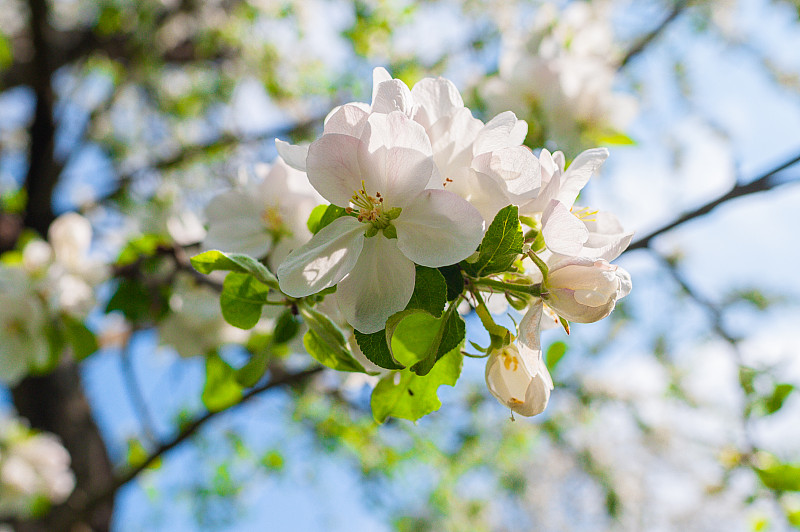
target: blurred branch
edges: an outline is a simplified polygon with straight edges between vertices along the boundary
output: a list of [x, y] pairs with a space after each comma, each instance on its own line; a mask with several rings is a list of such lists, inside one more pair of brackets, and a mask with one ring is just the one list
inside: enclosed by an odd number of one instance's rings
[[133, 334], [126, 339], [121, 351], [121, 369], [124, 382], [135, 413], [146, 437], [150, 443], [154, 443], [158, 441], [157, 433], [155, 429], [155, 425], [135, 372], [132, 360], [130, 344]]
[[689, 6], [689, 0], [679, 0], [674, 5], [667, 17], [654, 29], [639, 40], [623, 57], [620, 61], [618, 69], [623, 69], [633, 59], [642, 53], [652, 42], [656, 40], [677, 17]]
[[277, 374], [267, 382], [250, 390], [235, 404], [220, 410], [206, 412], [184, 426], [174, 438], [163, 443], [136, 466], [114, 476], [110, 484], [87, 498], [82, 503], [71, 506], [62, 505], [53, 509], [52, 514], [56, 517], [50, 521], [55, 523], [51, 530], [71, 531], [72, 525], [91, 515], [94, 509], [113, 499], [118, 490], [154, 464], [161, 457], [193, 436], [200, 429], [217, 416], [227, 411], [244, 404], [254, 398], [267, 391], [281, 386], [299, 384], [325, 369], [319, 365], [296, 373]]
[[763, 174], [754, 180], [747, 183], [739, 183], [723, 195], [697, 208], [682, 215], [673, 221], [632, 242], [625, 252], [649, 247], [652, 240], [658, 236], [680, 225], [709, 213], [718, 206], [733, 199], [747, 195], [770, 190], [781, 185], [800, 181], [799, 179], [781, 180], [772, 179], [776, 174], [800, 162], [800, 153]]

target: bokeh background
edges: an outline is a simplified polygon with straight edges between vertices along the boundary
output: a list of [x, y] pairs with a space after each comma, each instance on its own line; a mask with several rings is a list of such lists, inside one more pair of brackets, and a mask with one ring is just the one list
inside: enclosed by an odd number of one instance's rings
[[[273, 161], [275, 136], [296, 142], [313, 140], [333, 105], [370, 99], [373, 67], [382, 66], [411, 85], [423, 77], [441, 75], [455, 81], [475, 115], [485, 120], [507, 108], [530, 122], [529, 147], [565, 150], [568, 160], [590, 146], [610, 146], [612, 156], [582, 194], [582, 203], [615, 212], [638, 244], [616, 261], [631, 273], [634, 290], [603, 323], [545, 332], [544, 345], [556, 386], [545, 414], [516, 420], [486, 392], [483, 360], [466, 359], [457, 387], [441, 387], [442, 408], [416, 423], [397, 420], [375, 425], [369, 409], [370, 379], [325, 372], [270, 389], [218, 415], [119, 490], [97, 527], [118, 530], [482, 530], [781, 531], [800, 526], [800, 296], [798, 219], [800, 158], [800, 3], [784, 0], [529, 2], [452, 1], [242, 0], [0, 0], [0, 249], [10, 256], [63, 212], [78, 211], [92, 222], [92, 257], [113, 263], [123, 250], [135, 257], [94, 288], [94, 304], [83, 321], [100, 348], [76, 364], [68, 354], [50, 377], [31, 377], [0, 392], [0, 405], [61, 436], [77, 467], [105, 463], [93, 480], [78, 472], [78, 485], [104, 486], [112, 471], [137, 463], [205, 411], [206, 350], [213, 346], [236, 368], [258, 347], [259, 337], [233, 334], [222, 322], [215, 293], [200, 286], [185, 265], [204, 235], [204, 206], [258, 163]], [[87, 451], [51, 417], [70, 419], [65, 393], [89, 404], [78, 416]], [[272, 375], [303, 369], [309, 359], [293, 343], [270, 360]], [[482, 342], [475, 318], [468, 316], [469, 339]], [[674, 228], [646, 237], [678, 220]]]

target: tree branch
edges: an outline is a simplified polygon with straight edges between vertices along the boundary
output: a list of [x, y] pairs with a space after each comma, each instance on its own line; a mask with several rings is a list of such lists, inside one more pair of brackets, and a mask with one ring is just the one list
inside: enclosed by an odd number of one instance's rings
[[686, 213], [669, 223], [636, 240], [629, 245], [625, 252], [649, 247], [652, 240], [658, 236], [680, 225], [709, 213], [719, 205], [736, 198], [747, 195], [770, 190], [784, 184], [800, 181], [796, 179], [785, 181], [771, 179], [778, 173], [800, 162], [800, 153], [763, 174], [754, 180], [747, 183], [739, 183], [723, 195], [693, 210]]
[[679, 0], [674, 5], [667, 17], [654, 29], [639, 40], [623, 57], [620, 61], [618, 68], [622, 69], [633, 59], [642, 53], [652, 42], [658, 38], [675, 19], [689, 6], [689, 0]]
[[197, 431], [219, 415], [235, 407], [242, 405], [257, 396], [276, 387], [301, 383], [324, 369], [324, 367], [318, 366], [295, 373], [279, 374], [260, 386], [253, 388], [242, 396], [241, 400], [235, 404], [220, 410], [206, 412], [188, 424], [170, 441], [163, 443], [138, 465], [114, 476], [112, 482], [107, 486], [86, 498], [83, 503], [71, 506], [64, 505], [54, 508], [52, 513], [55, 519], [49, 520], [55, 524], [51, 530], [70, 531], [73, 524], [91, 515], [95, 509], [113, 499], [117, 491], [155, 463], [161, 457], [193, 436]]

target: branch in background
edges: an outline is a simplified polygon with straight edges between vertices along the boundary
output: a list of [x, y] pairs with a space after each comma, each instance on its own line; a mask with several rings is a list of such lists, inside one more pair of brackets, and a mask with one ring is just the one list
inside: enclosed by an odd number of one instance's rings
[[152, 444], [158, 442], [158, 438], [153, 418], [150, 413], [147, 403], [136, 375], [131, 352], [130, 343], [135, 332], [134, 330], [126, 339], [122, 347], [120, 359], [122, 376], [134, 411], [138, 419], [147, 440]]
[[226, 408], [216, 411], [204, 413], [190, 422], [170, 441], [163, 443], [138, 465], [122, 473], [115, 475], [111, 483], [87, 498], [82, 504], [72, 505], [62, 505], [53, 509], [52, 518], [47, 521], [54, 523], [52, 530], [68, 532], [74, 524], [88, 518], [96, 508], [105, 504], [112, 500], [119, 489], [134, 479], [168, 452], [193, 436], [197, 431], [219, 415], [233, 408], [241, 405], [267, 391], [277, 387], [302, 383], [323, 370], [323, 366], [318, 366], [295, 373], [278, 374], [262, 385], [254, 388], [244, 394], [239, 402]]
[[730, 200], [747, 195], [770, 190], [784, 184], [795, 182], [800, 182], [798, 179], [783, 180], [771, 179], [778, 173], [800, 162], [800, 153], [763, 174], [751, 182], [738, 184], [725, 194], [685, 214], [631, 243], [626, 252], [649, 247], [652, 240], [658, 236], [680, 225], [709, 213], [718, 206]]
[[674, 5], [667, 17], [654, 29], [639, 40], [623, 57], [619, 63], [619, 69], [623, 69], [630, 61], [642, 53], [652, 42], [656, 40], [677, 17], [689, 6], [689, 0], [679, 0]]

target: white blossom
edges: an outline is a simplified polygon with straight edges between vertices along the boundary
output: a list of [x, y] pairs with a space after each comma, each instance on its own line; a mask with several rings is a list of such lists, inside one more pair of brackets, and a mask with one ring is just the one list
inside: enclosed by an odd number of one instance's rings
[[0, 381], [10, 386], [16, 385], [31, 369], [47, 364], [49, 350], [44, 331], [46, 324], [46, 314], [41, 301], [27, 275], [21, 268], [9, 267], [0, 265]]
[[424, 128], [396, 110], [388, 114], [370, 113], [357, 106], [345, 105], [327, 120], [323, 136], [309, 146], [306, 165], [309, 181], [323, 197], [335, 205], [346, 207], [353, 216], [340, 217], [318, 232], [308, 243], [293, 251], [277, 270], [281, 288], [289, 296], [303, 297], [337, 284], [336, 298], [347, 321], [360, 332], [371, 333], [382, 329], [390, 315], [403, 309], [410, 299], [414, 286], [415, 264], [432, 267], [454, 264], [474, 252], [482, 237], [483, 221], [477, 210], [464, 200], [451, 192], [425, 188], [434, 172], [431, 145]]

